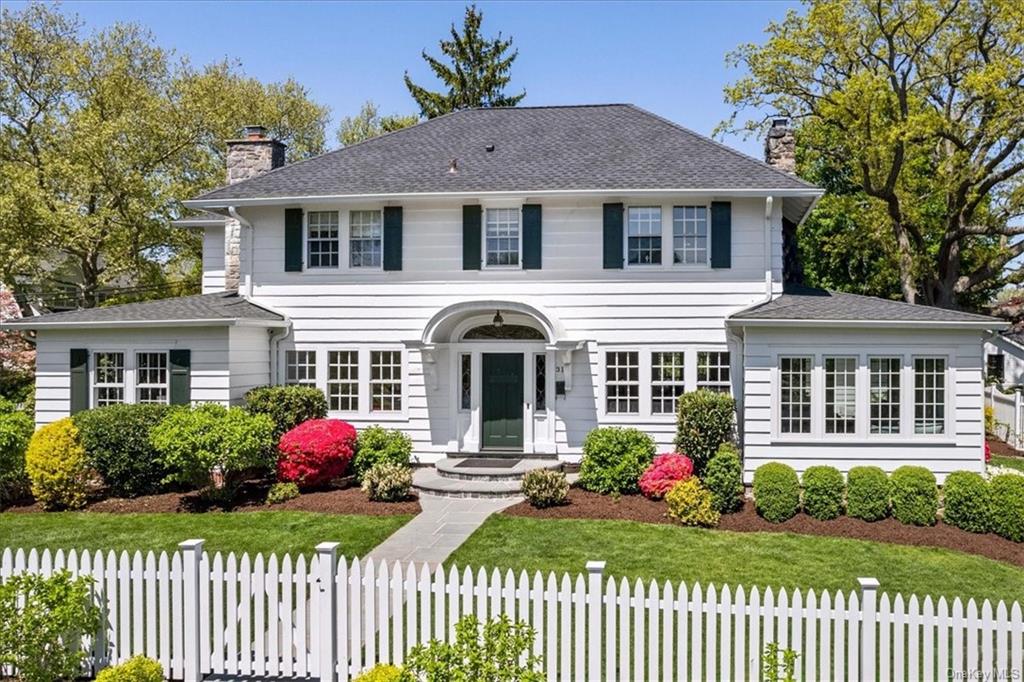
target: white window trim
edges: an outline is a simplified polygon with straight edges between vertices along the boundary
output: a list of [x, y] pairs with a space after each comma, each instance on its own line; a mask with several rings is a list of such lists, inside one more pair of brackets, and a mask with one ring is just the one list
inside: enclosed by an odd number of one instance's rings
[[[374, 347], [367, 350], [369, 373], [366, 378], [368, 389], [367, 397], [369, 401], [368, 409], [370, 414], [375, 417], [379, 415], [394, 415], [405, 414], [407, 409], [408, 391], [407, 377], [406, 354], [403, 349]], [[390, 380], [372, 380], [372, 373], [373, 364], [372, 356], [376, 352], [396, 352], [400, 354], [397, 365], [400, 376], [398, 381]], [[399, 389], [398, 395], [400, 407], [396, 410], [374, 410], [372, 405], [374, 385], [388, 385], [398, 383]]]
[[[481, 271], [523, 271], [523, 226], [522, 205], [511, 206], [498, 204], [481, 207]], [[510, 264], [502, 264], [488, 265], [487, 260], [487, 213], [491, 210], [516, 210], [518, 217], [518, 263], [514, 265]]]
[[[304, 270], [313, 271], [326, 271], [333, 272], [342, 269], [343, 259], [343, 250], [342, 246], [344, 231], [342, 221], [342, 211], [335, 209], [324, 208], [326, 209], [308, 210], [303, 210], [303, 238], [304, 260]], [[311, 262], [309, 220], [310, 213], [334, 213], [338, 214], [338, 226], [337, 230], [338, 248], [338, 266], [313, 266]]]
[[[287, 385], [287, 351], [315, 351], [316, 380], [315, 385], [328, 400], [329, 351], [356, 351], [359, 375], [358, 386], [358, 402], [359, 408], [357, 412], [328, 410], [328, 415], [333, 418], [341, 418], [356, 421], [370, 421], [384, 423], [408, 421], [410, 393], [409, 370], [409, 350], [402, 344], [356, 344], [336, 345], [303, 343], [287, 348], [280, 348], [276, 381], [278, 385]], [[401, 371], [402, 405], [400, 411], [379, 412], [370, 410], [372, 401], [370, 380], [371, 364], [371, 351], [398, 351], [401, 355]]]
[[[133, 371], [135, 380], [133, 390], [134, 402], [142, 404], [170, 404], [171, 382], [171, 368], [169, 355], [169, 351], [154, 350], [148, 349], [137, 349], [132, 352]], [[138, 362], [138, 354], [150, 354], [163, 355], [166, 361], [165, 372], [165, 382], [161, 384], [143, 384], [138, 380], [141, 372]], [[165, 399], [162, 401], [148, 401], [144, 403], [138, 398], [139, 390], [145, 388], [163, 388], [165, 392]]]
[[96, 384], [97, 354], [106, 353], [122, 353], [124, 357], [123, 401], [116, 404], [139, 404], [137, 398], [137, 353], [161, 353], [167, 356], [168, 363], [167, 376], [167, 400], [166, 404], [170, 404], [171, 380], [171, 370], [169, 354], [170, 350], [167, 346], [145, 345], [118, 347], [105, 346], [89, 349], [88, 385], [89, 393], [89, 409], [94, 409], [98, 407], [96, 400], [96, 389], [100, 386]]
[[[729, 396], [733, 395], [733, 381], [737, 374], [735, 365], [736, 355], [730, 347], [706, 347], [702, 346], [694, 349], [692, 358], [693, 374], [693, 379], [692, 383], [688, 381], [688, 386], [693, 387], [687, 390], [698, 390], [702, 388], [711, 388], [719, 386], [727, 386]], [[729, 353], [729, 380], [726, 382], [705, 382], [702, 384], [699, 380], [699, 372], [698, 367], [700, 353]]]
[[[281, 385], [293, 385], [308, 386], [312, 385], [324, 390], [322, 381], [325, 377], [323, 362], [317, 348], [313, 347], [296, 347], [292, 348], [288, 348], [284, 350], [281, 364], [283, 372], [282, 375]], [[288, 378], [288, 373], [289, 365], [288, 356], [290, 352], [300, 353], [311, 351], [314, 353], [312, 365], [314, 372], [314, 379], [312, 383], [307, 380], [291, 383]]]
[[[690, 390], [692, 385], [687, 381], [689, 368], [689, 355], [685, 349], [657, 348], [650, 348], [646, 352], [649, 377], [645, 383], [650, 387], [650, 394], [648, 400], [648, 409], [651, 417], [663, 417], [667, 416], [674, 417], [677, 411], [675, 407], [667, 412], [654, 412], [654, 386], [681, 386], [683, 395]], [[662, 354], [679, 354], [683, 356], [682, 373], [682, 379], [678, 381], [666, 381], [662, 380], [657, 382], [653, 379], [654, 373], [653, 355], [657, 353]], [[664, 400], [662, 396], [657, 400]]]
[[[316, 357], [317, 371], [317, 386], [320, 386], [319, 376], [321, 375], [321, 363], [320, 356], [323, 355], [323, 392], [328, 404], [328, 411], [333, 414], [344, 415], [359, 415], [364, 397], [362, 388], [363, 374], [360, 351], [358, 347], [330, 347], [325, 349], [323, 353], [318, 352]], [[348, 381], [342, 382], [330, 380], [330, 371], [331, 367], [330, 356], [331, 352], [356, 352], [356, 364], [357, 378], [355, 382]], [[335, 383], [356, 383], [356, 410], [335, 410], [330, 407], [331, 398], [329, 391], [330, 386]]]
[[[623, 421], [635, 422], [638, 417], [650, 416], [650, 351], [637, 346], [604, 346], [599, 349], [599, 357], [601, 413], [608, 422]], [[626, 353], [633, 352], [637, 353], [638, 371], [637, 379], [638, 389], [638, 408], [636, 412], [608, 412], [607, 354], [612, 352], [617, 353]], [[645, 363], [647, 368], [645, 377]]]
[[[633, 203], [625, 205], [623, 219], [623, 265], [625, 269], [652, 270], [665, 269], [666, 219], [665, 206], [651, 203]], [[658, 208], [660, 212], [661, 232], [660, 236], [661, 242], [661, 262], [655, 263], [629, 263], [629, 213], [630, 209], [641, 209], [643, 208]], [[669, 221], [668, 231], [671, 235], [671, 221]]]
[[[910, 408], [906, 417], [909, 422], [909, 430], [905, 432], [914, 439], [938, 439], [952, 438], [956, 435], [951, 432], [951, 426], [955, 425], [955, 421], [951, 421], [951, 413], [953, 408], [955, 384], [951, 381], [952, 377], [948, 354], [920, 352], [910, 354], [906, 368], [909, 372], [909, 400]], [[942, 373], [944, 381], [943, 388], [943, 431], [939, 434], [924, 434], [916, 432], [916, 396], [915, 363], [919, 359], [929, 359], [942, 360], [944, 368]]]
[[[670, 212], [668, 229], [669, 231], [670, 257], [669, 264], [671, 268], [676, 269], [703, 270], [710, 269], [712, 254], [712, 237], [711, 214], [711, 206], [710, 202], [702, 203], [693, 202], [695, 203], [675, 204], [669, 207]], [[685, 208], [687, 207], [702, 207], [706, 210], [707, 226], [707, 238], [706, 258], [704, 262], [692, 263], [674, 263], [674, 254], [675, 250], [674, 245], [675, 236], [674, 231], [674, 212], [675, 208]]]
[[[344, 259], [343, 263], [344, 269], [354, 272], [383, 272], [385, 246], [384, 223], [384, 213], [383, 208], [350, 208], [345, 214], [344, 231], [339, 221], [339, 234], [344, 233]], [[380, 215], [381, 227], [381, 261], [379, 266], [352, 266], [351, 261], [352, 226], [351, 218], [353, 212], [375, 212]]]
[[[712, 248], [711, 200], [664, 204], [647, 203], [642, 200], [625, 204], [623, 211], [623, 268], [644, 271], [711, 271]], [[686, 206], [704, 207], [708, 217], [708, 242], [706, 263], [674, 263], [674, 228], [673, 213], [675, 208]], [[630, 208], [645, 208], [658, 206], [661, 210], [662, 226], [661, 236], [662, 244], [662, 263], [642, 264], [630, 264], [628, 254], [628, 241], [629, 237], [628, 212]]]
[[[864, 405], [865, 415], [864, 434], [867, 439], [888, 438], [903, 438], [906, 434], [905, 412], [906, 406], [905, 395], [907, 391], [905, 365], [906, 363], [902, 353], [897, 352], [889, 353], [880, 352], [865, 354], [863, 366], [864, 382]], [[900, 381], [899, 390], [899, 419], [897, 423], [898, 433], [872, 433], [871, 428], [870, 398], [871, 382], [870, 360], [875, 359], [894, 359], [900, 359], [900, 365], [897, 375]]]

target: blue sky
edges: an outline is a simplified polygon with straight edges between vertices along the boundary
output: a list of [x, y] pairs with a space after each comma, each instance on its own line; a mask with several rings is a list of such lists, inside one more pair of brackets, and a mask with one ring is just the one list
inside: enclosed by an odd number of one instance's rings
[[[742, 42], [761, 40], [765, 26], [799, 3], [780, 1], [752, 2], [478, 2], [484, 14], [484, 33], [512, 35], [521, 53], [513, 68], [512, 92], [527, 89], [524, 105], [632, 102], [707, 135], [729, 112], [722, 98], [722, 87], [739, 74], [725, 67], [725, 54]], [[313, 97], [331, 108], [330, 144], [339, 118], [357, 112], [363, 100], [373, 99], [384, 113], [413, 113], [417, 110], [401, 79], [406, 69], [419, 84], [435, 84], [420, 54], [423, 49], [437, 55], [437, 43], [454, 21], [461, 25], [464, 2], [88, 2], [66, 2], [61, 9], [79, 15], [89, 29], [101, 28], [119, 20], [135, 21], [151, 29], [159, 43], [201, 64], [226, 57], [239, 59], [245, 72], [268, 82], [292, 76], [309, 88]], [[725, 142], [755, 156], [761, 156], [761, 141], [730, 138]]]

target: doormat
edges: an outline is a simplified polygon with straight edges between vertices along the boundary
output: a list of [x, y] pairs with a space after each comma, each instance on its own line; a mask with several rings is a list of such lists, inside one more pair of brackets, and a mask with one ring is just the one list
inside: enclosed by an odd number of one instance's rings
[[455, 468], [482, 468], [505, 469], [513, 468], [519, 463], [520, 459], [508, 458], [470, 457], [455, 465]]

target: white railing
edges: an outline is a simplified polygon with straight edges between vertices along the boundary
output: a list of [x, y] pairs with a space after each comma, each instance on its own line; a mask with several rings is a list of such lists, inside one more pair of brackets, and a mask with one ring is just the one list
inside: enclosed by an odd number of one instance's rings
[[987, 404], [992, 406], [995, 420], [995, 435], [1017, 449], [1024, 449], [1024, 405], [1020, 391], [1014, 391], [1008, 394], [1002, 392], [995, 385], [989, 385], [986, 394]]
[[797, 679], [815, 680], [1021, 679], [1024, 668], [1024, 617], [1020, 603], [984, 602], [878, 595], [878, 581], [863, 578], [857, 592], [689, 586], [605, 578], [602, 561], [587, 563], [587, 572], [576, 577], [463, 569], [429, 571], [425, 565], [378, 563], [338, 558], [336, 543], [321, 543], [312, 559], [204, 553], [202, 540], [184, 542], [174, 554], [2, 551], [0, 581], [24, 570], [46, 574], [62, 569], [94, 578], [94, 597], [103, 610], [104, 628], [86, 639], [92, 671], [141, 653], [157, 659], [169, 678], [197, 680], [208, 674], [349, 680], [360, 671], [382, 661], [400, 664], [413, 645], [452, 637], [456, 620], [469, 613], [484, 619], [502, 614], [531, 623], [536, 632], [533, 648], [549, 680], [760, 679], [761, 653], [769, 641], [798, 652]]

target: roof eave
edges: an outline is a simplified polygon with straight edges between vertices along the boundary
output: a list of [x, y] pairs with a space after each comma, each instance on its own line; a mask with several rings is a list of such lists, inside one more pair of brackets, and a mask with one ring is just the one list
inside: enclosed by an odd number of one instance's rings
[[864, 328], [910, 328], [961, 329], [991, 330], [1005, 328], [1008, 324], [1002, 321], [966, 320], [959, 321], [943, 320], [851, 320], [836, 319], [824, 320], [752, 318], [726, 318], [726, 324], [732, 326], [791, 327], [838, 328], [848, 328], [852, 326]]
[[48, 329], [101, 329], [105, 328], [122, 329], [150, 327], [201, 327], [222, 326], [271, 328], [288, 327], [288, 320], [270, 320], [239, 318], [229, 318], [146, 320], [81, 321], [72, 321], [34, 322], [29, 318], [22, 319], [17, 322], [7, 322], [0, 324], [0, 328], [29, 329], [39, 330]]

